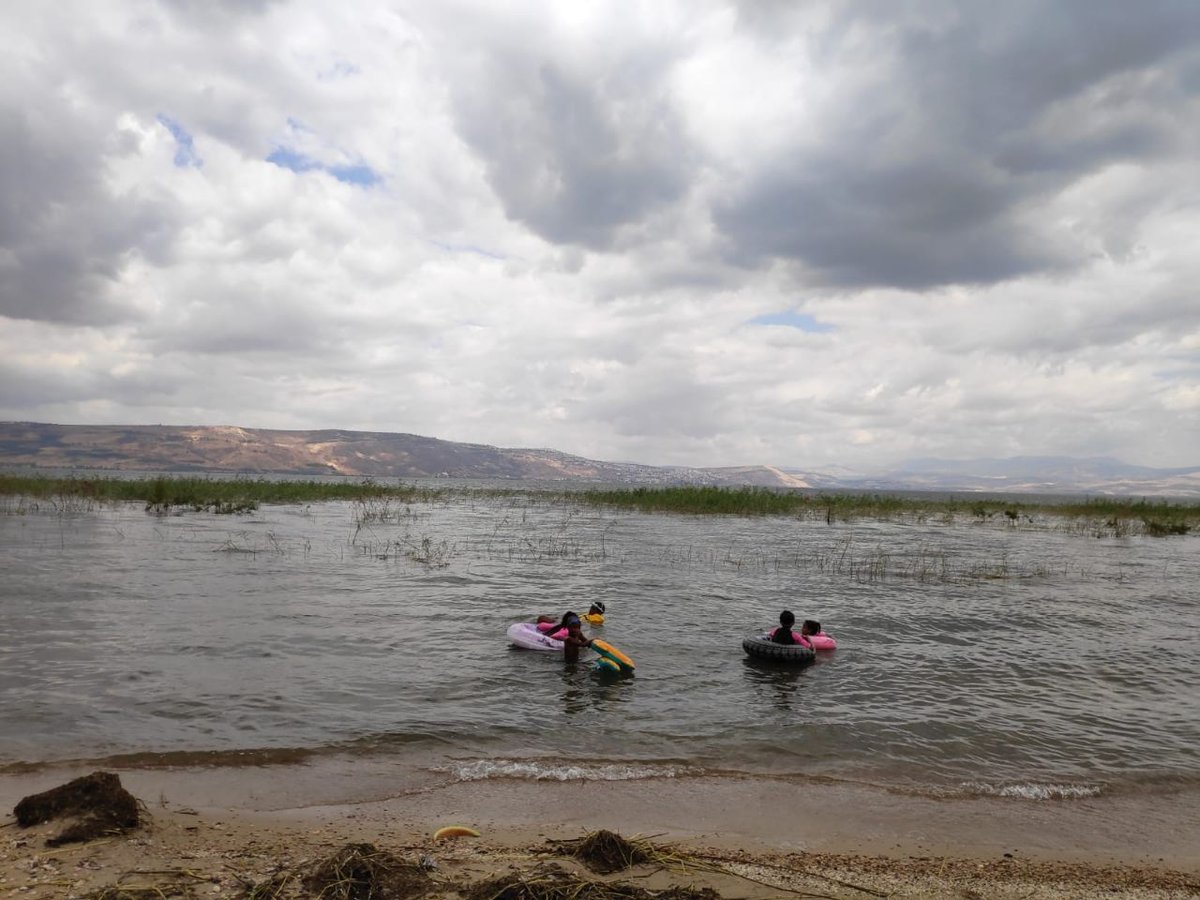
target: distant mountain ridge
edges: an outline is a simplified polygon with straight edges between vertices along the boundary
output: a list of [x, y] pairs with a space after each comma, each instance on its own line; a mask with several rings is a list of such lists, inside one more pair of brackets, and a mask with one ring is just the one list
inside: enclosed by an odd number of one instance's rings
[[684, 467], [602, 462], [547, 449], [509, 449], [480, 444], [455, 442], [411, 434], [341, 430], [280, 430], [219, 426], [62, 425], [24, 422], [0, 422], [0, 466], [16, 467], [241, 474], [341, 475], [361, 477], [446, 477], [641, 485], [702, 484], [823, 490], [912, 491], [1069, 494], [1074, 493], [1200, 498], [1200, 467], [1161, 469], [1129, 465], [1113, 458], [1028, 457], [951, 460], [931, 458], [912, 459], [875, 472], [858, 472], [838, 466], [823, 470], [764, 465], [732, 467]]
[[1094, 478], [1161, 477], [1200, 471], [1200, 467], [1161, 469], [1128, 464], [1111, 457], [1089, 457], [1020, 456], [1005, 458], [981, 458], [966, 460], [950, 460], [938, 458], [917, 458], [904, 461], [896, 469], [910, 473], [932, 473], [970, 475], [989, 477], [1075, 478], [1079, 477]]
[[411, 434], [328, 430], [296, 431], [217, 426], [83, 426], [0, 422], [0, 462], [8, 466], [187, 472], [356, 476], [361, 477], [446, 477], [651, 484], [682, 483], [806, 487], [802, 479], [768, 466], [713, 468], [664, 467], [595, 461], [548, 449], [506, 449], [488, 445], [454, 442]]
[[1128, 464], [1110, 457], [1083, 458], [1044, 456], [951, 460], [936, 458], [913, 458], [874, 473], [832, 472], [823, 486], [862, 490], [902, 490], [1010, 493], [1070, 494], [1079, 493], [1127, 496], [1200, 497], [1200, 467], [1156, 468]]

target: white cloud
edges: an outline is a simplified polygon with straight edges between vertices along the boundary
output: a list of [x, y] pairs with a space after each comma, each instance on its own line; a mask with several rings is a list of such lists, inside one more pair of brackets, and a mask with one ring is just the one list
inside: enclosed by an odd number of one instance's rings
[[1176, 3], [1020, 2], [993, 9], [945, 4], [663, 4], [359, 4], [351, 11], [312, 0], [254, 3], [6, 3], [0, 19], [0, 418], [50, 421], [365, 428], [511, 446], [548, 446], [597, 458], [685, 464], [867, 465], [911, 455], [1111, 455], [1147, 465], [1196, 465], [1200, 434], [1200, 305], [1196, 301], [1200, 131], [1200, 9]]

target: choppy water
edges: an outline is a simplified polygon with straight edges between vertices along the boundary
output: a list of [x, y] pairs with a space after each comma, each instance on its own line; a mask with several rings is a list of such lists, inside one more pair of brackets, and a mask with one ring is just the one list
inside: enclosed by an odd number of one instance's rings
[[[346, 503], [266, 508], [251, 516], [148, 515], [138, 507], [62, 510], [7, 501], [0, 511], [0, 770], [21, 763], [121, 758], [125, 764], [253, 764], [337, 755], [463, 778], [655, 778], [714, 772], [863, 781], [903, 790], [1062, 799], [1113, 792], [1200, 790], [1200, 538], [1098, 537], [1048, 520], [1016, 527], [997, 521], [895, 523], [692, 517], [607, 512], [515, 496], [365, 508]], [[513, 621], [585, 607], [596, 598], [608, 604], [608, 623], [594, 631], [638, 661], [635, 679], [604, 680], [588, 664], [508, 647], [504, 630]], [[841, 648], [805, 669], [780, 669], [745, 658], [740, 637], [771, 625], [784, 607], [821, 620]]]

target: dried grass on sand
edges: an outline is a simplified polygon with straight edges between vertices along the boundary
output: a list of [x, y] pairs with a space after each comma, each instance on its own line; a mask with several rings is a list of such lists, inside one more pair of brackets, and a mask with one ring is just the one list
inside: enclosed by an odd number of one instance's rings
[[303, 879], [304, 885], [315, 895], [325, 900], [401, 900], [419, 897], [431, 891], [434, 885], [428, 873], [417, 864], [406, 862], [368, 843], [356, 843], [348, 845], [318, 865], [312, 873]]
[[696, 889], [675, 886], [661, 891], [652, 891], [625, 883], [606, 883], [583, 879], [551, 863], [540, 866], [530, 872], [507, 875], [475, 885], [464, 896], [469, 900], [720, 900], [720, 894], [710, 888]]

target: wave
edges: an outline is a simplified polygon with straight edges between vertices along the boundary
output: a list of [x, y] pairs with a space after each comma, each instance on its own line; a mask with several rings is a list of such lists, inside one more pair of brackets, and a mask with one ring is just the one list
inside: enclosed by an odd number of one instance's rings
[[1107, 791], [1107, 785], [1099, 783], [1040, 783], [1036, 782], [1001, 784], [994, 784], [975, 782], [966, 782], [960, 786], [961, 792], [971, 796], [990, 796], [1011, 799], [1044, 801], [1057, 800], [1076, 800], [1097, 797]]
[[541, 760], [490, 759], [468, 761], [437, 767], [435, 771], [449, 772], [455, 780], [466, 782], [501, 779], [540, 781], [624, 781], [686, 777], [702, 774], [703, 770], [691, 766], [671, 764], [607, 763], [576, 763]]
[[932, 799], [991, 798], [1004, 802], [1052, 803], [1200, 793], [1200, 772], [1159, 770], [1119, 773], [1028, 773], [1034, 777], [990, 778], [984, 773], [921, 772], [916, 778], [901, 770], [855, 771], [853, 766], [837, 771], [813, 771], [807, 766], [746, 765], [747, 761], [700, 757], [584, 758], [515, 754], [481, 756], [481, 749], [452, 733], [421, 732], [369, 735], [329, 744], [301, 747], [273, 747], [147, 751], [27, 761], [0, 761], [0, 777], [66, 769], [114, 768], [119, 770], [232, 769], [330, 765], [368, 777], [369, 772], [409, 773], [403, 777], [422, 781], [421, 771], [443, 782], [527, 781], [532, 782], [623, 782], [662, 779], [752, 779], [873, 790]]
[[1099, 797], [1142, 796], [1164, 796], [1182, 793], [1192, 793], [1200, 789], [1200, 772], [1145, 771], [1118, 775], [1103, 779], [993, 782], [981, 781], [962, 782], [951, 794], [973, 796], [986, 796], [1020, 800], [1049, 801], [1084, 800]]

